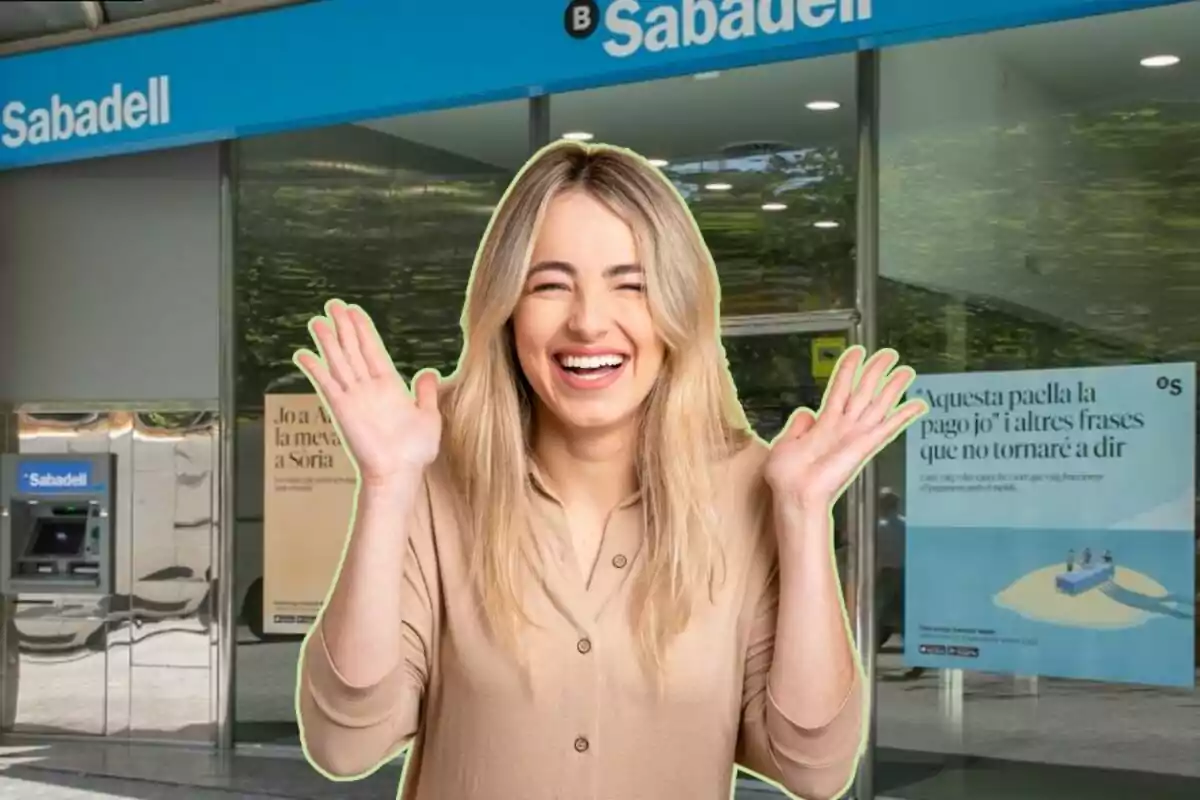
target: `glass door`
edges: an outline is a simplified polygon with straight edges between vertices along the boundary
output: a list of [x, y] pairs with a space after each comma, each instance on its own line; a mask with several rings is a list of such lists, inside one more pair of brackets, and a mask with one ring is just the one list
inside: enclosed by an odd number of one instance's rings
[[[822, 311], [796, 314], [763, 315], [728, 318], [722, 324], [723, 340], [730, 369], [743, 407], [752, 426], [760, 437], [769, 442], [782, 430], [793, 411], [802, 406], [819, 411], [830, 376], [840, 355], [856, 341], [858, 315], [849, 311]], [[852, 628], [856, 628], [855, 588], [862, 513], [860, 484], [857, 480], [835, 505], [833, 510], [836, 559]], [[739, 775], [737, 798], [785, 797], [776, 790], [746, 775]]]

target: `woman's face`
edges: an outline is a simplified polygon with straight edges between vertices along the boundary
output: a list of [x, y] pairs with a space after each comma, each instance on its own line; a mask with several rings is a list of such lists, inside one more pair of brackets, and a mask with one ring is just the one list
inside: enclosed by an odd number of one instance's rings
[[568, 428], [597, 429], [617, 427], [636, 419], [662, 367], [666, 351], [654, 328], [645, 292], [645, 282], [633, 234], [626, 222], [585, 192], [573, 191], [561, 194], [550, 203], [535, 245], [524, 291], [512, 318], [519, 365], [544, 409]]

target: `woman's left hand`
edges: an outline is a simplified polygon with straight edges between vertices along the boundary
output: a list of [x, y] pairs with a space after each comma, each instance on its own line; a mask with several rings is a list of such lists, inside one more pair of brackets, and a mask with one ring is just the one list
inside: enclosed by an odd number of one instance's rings
[[[766, 469], [766, 477], [776, 496], [792, 501], [802, 509], [828, 512], [844, 490], [873, 456], [928, 409], [922, 400], [910, 400], [897, 407], [897, 403], [916, 375], [909, 366], [896, 367], [900, 356], [892, 349], [880, 350], [864, 364], [865, 350], [856, 345], [843, 353], [836, 366], [820, 411], [815, 414], [807, 408], [797, 410], [773, 443]], [[855, 378], [861, 366], [862, 374], [856, 385]]]

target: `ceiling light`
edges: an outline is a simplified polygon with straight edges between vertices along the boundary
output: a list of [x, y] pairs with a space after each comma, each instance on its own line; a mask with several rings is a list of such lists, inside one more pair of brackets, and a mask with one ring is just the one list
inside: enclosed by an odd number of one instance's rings
[[705, 189], [712, 191], [726, 191], [731, 189], [732, 185], [728, 183], [712, 183], [705, 185]]
[[839, 227], [839, 223], [831, 220], [822, 220], [814, 223], [814, 227], [825, 229], [833, 229]]
[[806, 108], [813, 111], [830, 111], [835, 110], [841, 107], [840, 103], [836, 101], [826, 100], [819, 100], [817, 101], [812, 101], [806, 104]]
[[589, 141], [594, 138], [594, 134], [587, 132], [577, 131], [575, 132], [570, 132], [562, 134], [562, 138], [575, 141]]
[[650, 159], [649, 161], [650, 165], [658, 168], [662, 168], [667, 166], [669, 162], [664, 159]]
[[765, 211], [781, 211], [787, 208], [787, 204], [776, 202], [770, 202], [762, 205], [761, 208]]
[[694, 77], [697, 80], [709, 80], [714, 79], [720, 76], [720, 71], [708, 71], [695, 74]]
[[1177, 56], [1165, 54], [1147, 57], [1140, 60], [1140, 64], [1145, 67], [1150, 68], [1160, 68], [1173, 66], [1179, 63], [1181, 59]]

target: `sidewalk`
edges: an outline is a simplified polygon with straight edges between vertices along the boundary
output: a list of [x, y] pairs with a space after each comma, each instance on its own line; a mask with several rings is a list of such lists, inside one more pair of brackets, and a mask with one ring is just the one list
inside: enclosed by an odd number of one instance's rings
[[108, 800], [118, 798], [142, 800], [230, 800], [234, 798], [253, 800], [372, 800], [395, 797], [400, 774], [399, 767], [385, 768], [368, 778], [354, 782], [332, 782], [317, 773], [300, 757], [259, 756], [240, 753], [223, 756], [211, 751], [164, 746], [77, 742], [0, 745], [0, 800]]
[[[65, 743], [0, 746], [0, 800], [327, 800], [394, 800], [399, 778], [399, 767], [387, 768], [362, 781], [343, 783], [328, 781], [311, 769], [302, 757], [238, 753], [224, 758], [210, 751], [169, 747], [110, 743]], [[1145, 795], [1145, 774], [996, 761], [974, 757], [949, 758], [884, 749], [877, 765], [876, 788], [880, 796], [907, 800], [1124, 800]], [[1196, 800], [1196, 784], [1184, 777], [1154, 776], [1154, 800]], [[748, 780], [739, 781], [735, 800], [781, 800], [782, 795], [760, 783]]]
[[[315, 772], [301, 756], [257, 755], [240, 752], [224, 757], [209, 751], [163, 746], [76, 742], [57, 744], [8, 744], [0, 747], [0, 800], [222, 800], [389, 800], [395, 798], [400, 775], [400, 766], [390, 766], [359, 782], [332, 782]], [[754, 781], [739, 781], [736, 800], [780, 800], [780, 793]]]

